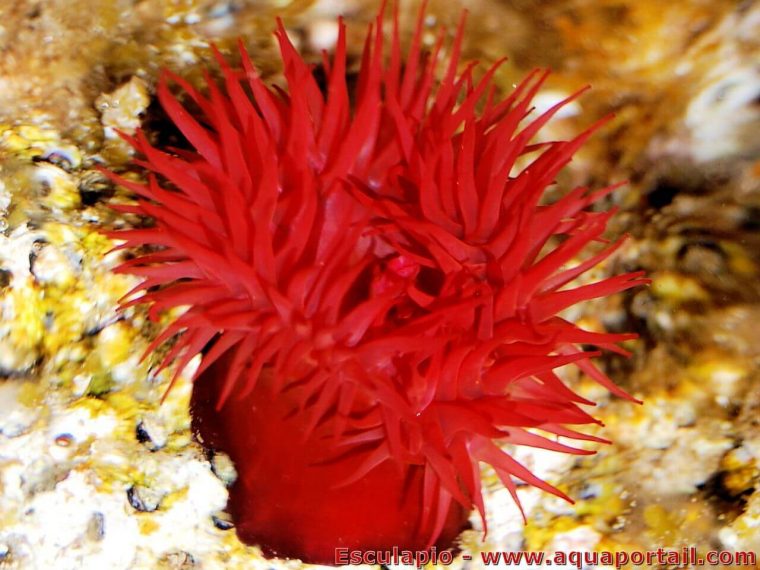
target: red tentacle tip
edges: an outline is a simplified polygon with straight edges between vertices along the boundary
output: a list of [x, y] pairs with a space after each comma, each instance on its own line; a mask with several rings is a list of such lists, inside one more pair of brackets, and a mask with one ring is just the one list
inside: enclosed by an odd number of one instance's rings
[[[584, 247], [602, 238], [609, 217], [586, 209], [614, 188], [588, 194], [582, 188], [547, 206], [539, 199], [591, 131], [570, 140], [537, 145], [531, 141], [559, 106], [526, 123], [525, 118], [546, 73], [532, 73], [510, 96], [498, 101], [490, 72], [478, 80], [423, 55], [416, 40], [405, 56], [396, 40], [387, 47], [381, 34], [367, 38], [357, 90], [350, 97], [343, 48], [324, 66], [329, 86], [323, 90], [287, 39], [281, 20], [277, 23], [288, 91], [264, 86], [239, 42], [246, 74], [232, 73], [214, 49], [225, 73], [223, 85], [210, 84], [208, 97], [177, 80], [205, 116], [194, 118], [169, 91], [164, 73], [159, 87], [161, 103], [195, 150], [178, 153], [153, 148], [143, 135], [130, 140], [144, 157], [140, 163], [160, 180], [128, 187], [143, 197], [136, 208], [156, 223], [124, 233], [129, 246], [154, 246], [120, 269], [143, 278], [141, 302], [159, 311], [192, 305], [150, 348], [180, 334], [170, 356], [182, 364], [202, 353], [192, 398], [193, 425], [204, 444], [229, 453], [240, 475], [231, 491], [230, 507], [241, 540], [262, 546], [266, 553], [332, 565], [337, 546], [360, 550], [448, 548], [466, 525], [471, 509], [483, 510], [478, 463], [490, 463], [516, 501], [516, 479], [570, 500], [511, 457], [498, 444], [530, 445], [567, 453], [586, 453], [551, 439], [557, 436], [600, 443], [602, 439], [568, 428], [597, 422], [580, 407], [589, 402], [566, 387], [553, 369], [572, 364], [614, 393], [625, 396], [590, 360], [599, 352], [581, 352], [581, 345], [609, 349], [630, 336], [585, 331], [555, 314], [575, 304], [645, 283], [638, 272], [573, 286], [576, 278], [614, 253], [617, 247], [583, 258]], [[546, 244], [561, 243], [547, 255]]]

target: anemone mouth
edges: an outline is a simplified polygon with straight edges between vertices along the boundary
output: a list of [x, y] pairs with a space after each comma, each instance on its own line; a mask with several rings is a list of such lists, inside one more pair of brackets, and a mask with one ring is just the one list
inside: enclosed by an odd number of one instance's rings
[[[556, 315], [575, 304], [647, 283], [640, 271], [577, 284], [584, 274], [613, 255], [623, 240], [584, 256], [588, 245], [603, 241], [612, 211], [592, 211], [617, 185], [593, 191], [577, 187], [549, 205], [540, 199], [573, 155], [606, 120], [597, 123], [570, 140], [532, 144], [534, 137], [578, 92], [531, 119], [531, 102], [548, 75], [536, 70], [502, 100], [491, 82], [500, 62], [475, 81], [472, 65], [458, 72], [464, 20], [457, 31], [445, 70], [437, 70], [445, 34], [441, 31], [429, 57], [422, 54], [423, 11], [408, 51], [402, 58], [396, 14], [387, 51], [382, 11], [368, 33], [356, 88], [349, 94], [346, 78], [346, 35], [341, 21], [334, 59], [323, 64], [327, 87], [321, 90], [309, 66], [298, 56], [280, 21], [277, 33], [289, 92], [264, 85], [241, 45], [243, 74], [234, 71], [217, 51], [223, 85], [209, 79], [207, 96], [167, 72], [158, 86], [158, 97], [168, 116], [195, 150], [170, 152], [153, 147], [142, 132], [127, 138], [141, 155], [149, 180], [141, 184], [109, 174], [137, 195], [136, 204], [116, 208], [154, 219], [154, 226], [115, 232], [125, 248], [154, 247], [118, 268], [143, 279], [122, 305], [146, 304], [154, 321], [166, 310], [189, 305], [152, 343], [148, 352], [175, 338], [160, 366], [176, 365], [177, 375], [198, 352], [203, 354], [196, 387], [213, 386], [213, 422], [252, 422], [251, 432], [270, 430], [264, 419], [284, 401], [291, 407], [276, 420], [322, 451], [324, 429], [362, 458], [338, 477], [353, 484], [394, 462], [420, 469], [418, 524], [426, 530], [428, 547], [447, 529], [449, 512], [476, 508], [484, 518], [478, 464], [491, 464], [518, 504], [515, 478], [567, 499], [563, 493], [533, 475], [498, 445], [508, 443], [579, 454], [589, 452], [557, 441], [561, 438], [601, 442], [571, 427], [596, 422], [580, 406], [591, 403], [567, 387], [554, 370], [571, 363], [613, 393], [629, 399], [591, 360], [603, 350], [626, 353], [617, 345], [636, 336], [587, 331]], [[174, 80], [204, 117], [197, 120], [171, 93], [167, 81]], [[255, 457], [256, 442], [224, 428], [224, 436], [249, 445]], [[241, 465], [259, 464], [240, 452], [236, 456]], [[272, 476], [250, 467], [262, 481]]]

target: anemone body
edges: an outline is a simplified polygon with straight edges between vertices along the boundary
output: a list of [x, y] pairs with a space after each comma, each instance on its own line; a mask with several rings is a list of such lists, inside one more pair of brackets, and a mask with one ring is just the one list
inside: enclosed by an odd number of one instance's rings
[[598, 124], [571, 140], [531, 144], [538, 131], [572, 97], [530, 120], [531, 101], [547, 75], [535, 71], [506, 98], [500, 99], [490, 81], [498, 63], [475, 82], [472, 65], [459, 72], [460, 25], [442, 70], [443, 30], [429, 54], [422, 53], [422, 15], [407, 54], [402, 54], [396, 20], [386, 41], [381, 13], [368, 33], [355, 92], [347, 88], [345, 33], [342, 22], [334, 57], [323, 62], [326, 87], [322, 91], [280, 25], [277, 32], [288, 89], [265, 86], [242, 48], [243, 74], [233, 71], [218, 53], [224, 84], [209, 81], [206, 96], [173, 75], [203, 117], [197, 120], [169, 91], [165, 77], [157, 90], [161, 104], [195, 150], [170, 152], [153, 148], [142, 133], [131, 139], [149, 176], [144, 185], [114, 177], [138, 195], [137, 204], [120, 209], [153, 218], [154, 226], [114, 233], [128, 248], [149, 246], [150, 251], [124, 263], [119, 270], [144, 278], [124, 305], [149, 304], [152, 319], [168, 308], [190, 306], [154, 340], [149, 350], [176, 336], [161, 366], [176, 362], [177, 374], [196, 354], [203, 354], [193, 396], [194, 427], [205, 444], [229, 452], [240, 472], [230, 500], [239, 536], [278, 555], [329, 563], [335, 546], [370, 549], [397, 546], [417, 549], [450, 544], [473, 508], [484, 514], [478, 465], [489, 463], [516, 500], [517, 479], [563, 497], [561, 492], [536, 477], [504, 451], [503, 444], [528, 445], [571, 453], [589, 453], [560, 443], [559, 438], [601, 441], [574, 428], [596, 421], [580, 407], [590, 402], [571, 391], [553, 370], [572, 363], [617, 395], [627, 397], [591, 361], [600, 351], [583, 351], [581, 345], [622, 352], [617, 343], [635, 336], [584, 331], [557, 314], [576, 303], [645, 283], [639, 272], [574, 286], [577, 278], [613, 253], [621, 241], [582, 257], [585, 246], [601, 240], [612, 212], [594, 212], [589, 208], [615, 188], [571, 190], [553, 204], [541, 204], [543, 193]]
[[[227, 452], [240, 471], [231, 491], [230, 512], [235, 521], [237, 534], [246, 543], [260, 545], [268, 556], [293, 557], [312, 563], [335, 564], [337, 546], [354, 550], [391, 551], [394, 546], [403, 545], [407, 550], [422, 551], [428, 548], [431, 530], [418, 526], [422, 518], [424, 471], [420, 465], [412, 465], [391, 457], [359, 477], [355, 476], [372, 453], [371, 449], [346, 451], [336, 447], [333, 434], [326, 425], [310, 432], [308, 415], [292, 412], [298, 404], [299, 389], [282, 392], [273, 389], [271, 375], [263, 373], [249, 397], [229, 399], [221, 415], [214, 410], [226, 364], [223, 357], [196, 381], [192, 399], [193, 428], [207, 446]], [[467, 525], [469, 510], [455, 503], [449, 506], [447, 516], [435, 543], [446, 549]]]

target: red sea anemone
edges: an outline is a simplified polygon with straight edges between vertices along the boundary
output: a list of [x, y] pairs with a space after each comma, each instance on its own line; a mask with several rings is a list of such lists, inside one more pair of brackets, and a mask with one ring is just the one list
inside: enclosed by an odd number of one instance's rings
[[616, 293], [643, 283], [642, 273], [629, 273], [574, 287], [573, 280], [615, 252], [620, 241], [571, 266], [587, 244], [601, 240], [611, 213], [588, 210], [614, 188], [590, 192], [580, 187], [547, 206], [539, 200], [596, 125], [571, 140], [530, 144], [537, 132], [571, 97], [528, 122], [532, 99], [547, 75], [533, 72], [506, 99], [499, 99], [491, 81], [498, 63], [475, 81], [472, 64], [459, 73], [460, 25], [444, 70], [437, 72], [445, 34], [441, 32], [430, 54], [422, 52], [422, 17], [404, 59], [395, 20], [386, 57], [382, 13], [368, 32], [356, 89], [350, 93], [346, 81], [346, 38], [342, 21], [334, 57], [323, 62], [327, 85], [323, 91], [279, 24], [277, 32], [288, 90], [265, 86], [242, 48], [243, 73], [233, 71], [217, 52], [224, 85], [209, 80], [207, 97], [172, 75], [200, 111], [197, 119], [171, 94], [164, 79], [157, 92], [164, 110], [196, 150], [167, 152], [153, 147], [141, 132], [131, 140], [149, 174], [145, 185], [116, 178], [139, 196], [136, 205], [120, 208], [154, 219], [154, 226], [113, 233], [129, 248], [148, 246], [150, 251], [124, 263], [118, 270], [144, 278], [125, 305], [148, 303], [151, 319], [174, 307], [190, 306], [155, 339], [149, 350], [175, 338], [161, 366], [176, 362], [177, 373], [199, 352], [203, 360], [195, 376], [192, 408], [194, 428], [203, 444], [229, 453], [239, 472], [229, 503], [239, 536], [269, 553], [333, 564], [336, 547], [359, 549], [450, 547], [474, 507], [483, 515], [479, 463], [490, 464], [516, 500], [516, 478], [564, 498], [563, 493], [536, 477], [501, 448], [501, 444], [529, 445], [569, 453], [588, 453], [558, 442], [556, 437], [601, 441], [567, 427], [595, 422], [579, 405], [592, 403], [570, 390], [553, 370], [571, 362], [615, 394], [628, 398], [590, 361], [599, 351], [584, 351], [580, 345], [623, 352], [616, 344], [635, 335], [589, 332], [557, 315], [580, 301]]

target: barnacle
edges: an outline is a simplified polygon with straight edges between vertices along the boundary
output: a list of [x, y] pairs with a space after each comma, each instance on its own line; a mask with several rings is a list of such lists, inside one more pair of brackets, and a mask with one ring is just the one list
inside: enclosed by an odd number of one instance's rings
[[[110, 175], [140, 197], [134, 205], [114, 205], [119, 210], [153, 218], [154, 226], [114, 232], [124, 248], [153, 247], [117, 269], [143, 278], [122, 306], [147, 304], [153, 321], [167, 310], [190, 306], [153, 341], [148, 352], [175, 339], [160, 367], [175, 363], [177, 374], [200, 352], [192, 403], [195, 431], [205, 445], [227, 451], [239, 472], [229, 503], [239, 536], [273, 554], [332, 564], [336, 545], [360, 549], [448, 547], [465, 525], [470, 509], [484, 513], [478, 466], [489, 463], [517, 502], [516, 478], [567, 499], [512, 458], [500, 444], [526, 445], [582, 455], [591, 452], [560, 443], [557, 437], [602, 442], [571, 427], [596, 422], [580, 406], [592, 403], [569, 389], [553, 370], [571, 363], [618, 396], [631, 398], [591, 362], [600, 350], [583, 350], [581, 345], [625, 354], [617, 344], [636, 335], [585, 331], [557, 314], [579, 302], [619, 292], [646, 282], [639, 271], [576, 286], [571, 283], [619, 249], [622, 239], [573, 264], [588, 244], [601, 241], [612, 212], [590, 209], [616, 188], [574, 189], [548, 206], [540, 202], [545, 190], [603, 120], [571, 140], [531, 144], [538, 131], [576, 94], [529, 121], [531, 102], [548, 74], [534, 71], [504, 100], [491, 83], [499, 62], [475, 81], [471, 64], [458, 73], [463, 19], [439, 82], [435, 79], [446, 32], [441, 31], [430, 54], [422, 52], [422, 16], [404, 59], [395, 18], [386, 58], [382, 11], [368, 33], [356, 90], [350, 94], [346, 78], [346, 34], [342, 21], [334, 57], [322, 62], [327, 83], [324, 93], [279, 24], [277, 33], [288, 90], [265, 86], [241, 45], [243, 73], [235, 72], [217, 51], [224, 85], [208, 80], [208, 96], [168, 71], [158, 87], [159, 102], [195, 150], [164, 150], [153, 147], [141, 131], [127, 139], [144, 158], [136, 162], [149, 172], [146, 184]], [[170, 92], [168, 80], [178, 83], [203, 115], [198, 120]]]

